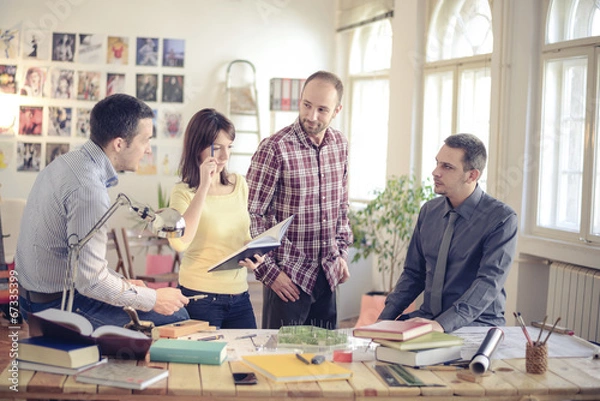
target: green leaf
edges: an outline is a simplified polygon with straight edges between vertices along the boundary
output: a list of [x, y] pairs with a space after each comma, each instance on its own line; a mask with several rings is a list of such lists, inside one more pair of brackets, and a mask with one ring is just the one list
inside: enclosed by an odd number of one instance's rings
[[354, 238], [354, 246], [356, 253], [352, 261], [355, 262], [372, 254], [377, 257], [377, 268], [381, 275], [383, 287], [386, 291], [390, 291], [395, 284], [404, 263], [405, 253], [411, 238], [420, 209], [423, 203], [433, 198], [434, 194], [431, 184], [427, 182], [417, 186], [413, 177], [401, 176], [388, 179], [385, 189], [376, 193], [376, 197], [361, 210], [351, 210], [349, 216]]

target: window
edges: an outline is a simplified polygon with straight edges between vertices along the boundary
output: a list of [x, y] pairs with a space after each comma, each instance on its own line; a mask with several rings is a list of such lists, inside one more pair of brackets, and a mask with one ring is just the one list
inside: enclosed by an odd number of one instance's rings
[[534, 233], [541, 236], [576, 242], [600, 242], [600, 141], [598, 130], [600, 83], [600, 36], [600, 3], [586, 0], [555, 0], [550, 4], [546, 30], [546, 44], [542, 53], [542, 88], [540, 122], [541, 137], [538, 157], [536, 213]]
[[[487, 0], [459, 0], [438, 2], [432, 14], [427, 40], [426, 56], [427, 62], [424, 69], [424, 92], [423, 125], [421, 160], [421, 179], [427, 179], [435, 167], [435, 157], [445, 138], [451, 134], [461, 132], [472, 133], [481, 139], [487, 147], [490, 133], [490, 104], [491, 76], [490, 61], [492, 49], [492, 37], [491, 11]], [[487, 168], [478, 182], [485, 190], [487, 177]]]
[[349, 60], [350, 90], [350, 123], [349, 138], [350, 146], [349, 169], [349, 194], [351, 202], [365, 202], [374, 198], [376, 190], [383, 190], [386, 182], [386, 153], [388, 134], [389, 104], [389, 70], [391, 61], [392, 39], [391, 23], [388, 18], [355, 29], [353, 33]]

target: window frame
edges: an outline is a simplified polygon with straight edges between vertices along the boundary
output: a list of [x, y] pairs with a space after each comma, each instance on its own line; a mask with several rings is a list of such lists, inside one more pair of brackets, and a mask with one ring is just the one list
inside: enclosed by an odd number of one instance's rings
[[584, 143], [581, 188], [581, 207], [579, 232], [562, 230], [554, 228], [538, 226], [539, 205], [541, 157], [540, 150], [542, 145], [541, 138], [537, 141], [534, 154], [535, 160], [535, 167], [532, 179], [533, 192], [530, 197], [531, 209], [536, 211], [529, 216], [528, 226], [530, 234], [540, 237], [572, 243], [582, 243], [600, 246], [600, 236], [594, 236], [591, 231], [593, 213], [594, 167], [594, 157], [597, 161], [600, 155], [594, 155], [594, 138], [596, 130], [596, 121], [597, 107], [589, 108], [595, 104], [594, 97], [599, 95], [597, 81], [600, 68], [600, 49], [597, 41], [595, 45], [590, 45], [589, 41], [581, 40], [580, 46], [573, 46], [570, 42], [568, 48], [557, 51], [553, 49], [543, 49], [540, 59], [540, 88], [538, 98], [540, 102], [538, 109], [537, 123], [538, 131], [541, 135], [543, 120], [543, 113], [545, 90], [544, 83], [547, 75], [546, 62], [554, 60], [565, 60], [577, 57], [584, 57], [587, 61], [586, 86], [586, 111], [583, 138]]
[[[426, 113], [424, 109], [424, 104], [426, 93], [425, 83], [427, 75], [443, 72], [452, 72], [453, 77], [452, 110], [450, 132], [443, 137], [459, 132], [457, 130], [459, 115], [459, 95], [461, 91], [460, 78], [463, 71], [488, 67], [492, 77], [492, 54], [489, 53], [465, 58], [438, 61], [425, 64], [423, 71], [423, 78], [422, 85], [423, 99], [421, 119], [421, 135], [419, 135], [419, 162], [416, 171], [421, 181], [431, 178], [431, 172], [423, 171], [424, 165], [423, 155], [425, 143], [424, 142], [424, 121], [426, 117]], [[488, 134], [488, 143], [492, 143], [493, 137], [491, 122], [492, 100], [490, 96], [490, 122]], [[486, 169], [489, 173], [489, 154]], [[487, 174], [488, 182], [494, 174]], [[490, 91], [493, 87], [492, 82], [490, 84]], [[438, 148], [442, 146], [442, 143], [438, 143]]]
[[[554, 43], [546, 43], [547, 28], [551, 2], [548, 0], [539, 5], [542, 17], [539, 29], [542, 35], [538, 72], [538, 88], [535, 99], [537, 103], [533, 115], [532, 132], [538, 133], [530, 136], [527, 153], [533, 157], [528, 169], [523, 208], [534, 213], [525, 213], [522, 231], [519, 241], [519, 246], [522, 254], [535, 256], [550, 260], [559, 260], [584, 266], [597, 267], [600, 259], [600, 236], [590, 236], [592, 212], [592, 195], [588, 196], [582, 195], [582, 210], [587, 210], [587, 216], [582, 216], [580, 233], [571, 234], [537, 226], [540, 158], [542, 115], [545, 73], [545, 60], [556, 59], [564, 55], [572, 56], [588, 54], [588, 69], [586, 93], [586, 108], [594, 101], [593, 96], [600, 93], [600, 37], [589, 37]], [[593, 157], [594, 147], [600, 139], [600, 132], [596, 125], [600, 116], [595, 108], [593, 112], [587, 111], [585, 122], [584, 153], [582, 191], [593, 191], [593, 173], [594, 163], [600, 163], [600, 152]], [[596, 67], [593, 68], [592, 58], [595, 58]], [[584, 232], [585, 236], [578, 235]]]
[[[344, 103], [343, 111], [346, 122], [346, 127], [345, 129], [349, 144], [349, 160], [352, 159], [351, 155], [354, 150], [352, 147], [352, 138], [355, 133], [353, 131], [352, 117], [354, 113], [353, 107], [354, 101], [354, 84], [357, 80], [366, 81], [373, 79], [381, 80], [385, 78], [390, 86], [391, 58], [389, 68], [379, 70], [356, 72], [352, 72], [351, 64], [353, 42], [357, 35], [357, 31], [352, 31], [346, 40], [347, 51], [346, 62], [346, 78], [345, 93], [344, 97], [347, 99]], [[361, 207], [371, 201], [376, 196], [374, 195], [368, 199], [349, 197], [350, 204]], [[392, 41], [393, 39], [393, 25], [391, 19], [382, 19], [374, 23], [382, 23], [386, 20], [392, 32]], [[389, 140], [389, 115], [390, 111], [388, 110], [387, 128], [386, 139]], [[365, 41], [361, 50], [364, 54], [365, 47], [369, 45], [370, 41]], [[349, 176], [349, 194], [352, 193], [351, 188], [352, 180]], [[387, 167], [382, 178], [387, 179]], [[364, 28], [364, 26], [357, 28], [359, 29]]]
[[[348, 91], [348, 110], [347, 114], [350, 120], [349, 121], [347, 132], [348, 132], [348, 140], [351, 145], [352, 143], [352, 137], [354, 134], [353, 130], [352, 117], [354, 113], [353, 106], [354, 86], [357, 81], [366, 81], [374, 79], [381, 80], [387, 79], [389, 86], [390, 74], [389, 68], [384, 70], [381, 70], [365, 73], [350, 74], [348, 78], [349, 83], [347, 91]], [[354, 205], [365, 205], [371, 201], [375, 196], [374, 194], [371, 198], [357, 198], [349, 197], [349, 202]], [[349, 158], [351, 161], [354, 149], [350, 146], [349, 151]], [[388, 127], [386, 138], [389, 138], [389, 109], [388, 112], [388, 119], [387, 123]], [[351, 179], [349, 179], [349, 194], [353, 193], [350, 189]], [[384, 174], [384, 179], [387, 177]]]

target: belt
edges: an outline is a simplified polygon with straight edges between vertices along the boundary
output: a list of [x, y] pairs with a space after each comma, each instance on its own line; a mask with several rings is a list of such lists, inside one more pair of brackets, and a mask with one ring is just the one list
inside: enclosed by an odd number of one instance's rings
[[19, 285], [19, 295], [26, 299], [30, 302], [35, 303], [48, 303], [53, 301], [62, 297], [62, 292], [50, 293], [44, 293], [27, 290]]

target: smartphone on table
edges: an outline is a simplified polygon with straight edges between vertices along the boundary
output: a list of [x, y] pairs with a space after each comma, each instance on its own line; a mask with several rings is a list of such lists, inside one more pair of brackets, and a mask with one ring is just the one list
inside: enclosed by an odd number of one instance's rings
[[257, 378], [254, 372], [240, 372], [238, 373], [233, 373], [234, 384], [239, 385], [250, 385], [257, 384]]

